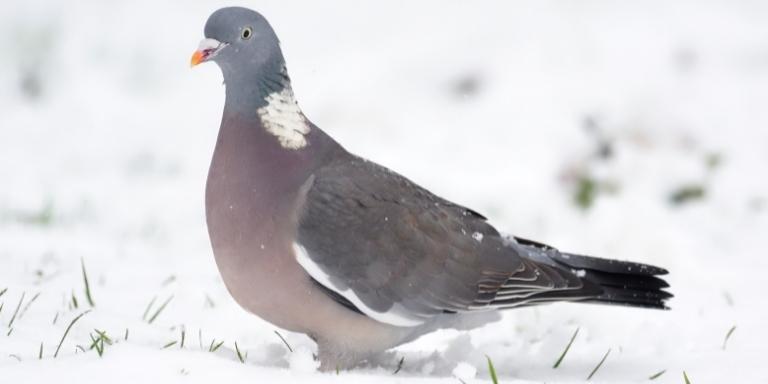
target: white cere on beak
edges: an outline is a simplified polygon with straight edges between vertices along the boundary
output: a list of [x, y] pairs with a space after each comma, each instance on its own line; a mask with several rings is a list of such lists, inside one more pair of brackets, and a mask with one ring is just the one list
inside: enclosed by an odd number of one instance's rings
[[198, 49], [199, 51], [214, 50], [218, 49], [222, 44], [222, 43], [215, 39], [209, 38], [207, 38], [202, 40], [199, 44]]

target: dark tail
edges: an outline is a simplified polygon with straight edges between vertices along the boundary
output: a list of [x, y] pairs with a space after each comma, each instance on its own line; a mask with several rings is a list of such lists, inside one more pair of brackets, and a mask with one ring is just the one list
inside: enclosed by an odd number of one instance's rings
[[599, 303], [649, 308], [668, 309], [665, 301], [674, 296], [664, 290], [670, 285], [658, 276], [667, 274], [667, 271], [661, 268], [644, 264], [555, 252], [552, 258], [559, 264], [565, 267], [576, 271], [577, 276], [600, 287], [602, 291], [600, 295], [579, 301], [584, 302]]
[[542, 272], [550, 276], [556, 275], [567, 283], [553, 289], [537, 292], [515, 303], [500, 301], [492, 303], [501, 307], [524, 306], [556, 301], [566, 301], [620, 305], [645, 308], [668, 309], [666, 303], [673, 295], [664, 290], [670, 285], [658, 276], [667, 274], [666, 269], [644, 264], [592, 257], [560, 252], [546, 245], [518, 238], [516, 242], [526, 251], [526, 255]]

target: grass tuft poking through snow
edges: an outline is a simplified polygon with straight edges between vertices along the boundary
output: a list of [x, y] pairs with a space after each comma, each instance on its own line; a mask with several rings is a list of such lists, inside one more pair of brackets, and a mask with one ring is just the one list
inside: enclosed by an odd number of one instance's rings
[[658, 378], [664, 374], [666, 373], [666, 369], [661, 371], [660, 371], [652, 375], [647, 379], [649, 380], [654, 380]]
[[398, 362], [397, 366], [393, 374], [394, 375], [398, 374], [401, 370], [402, 369], [405, 357], [403, 355]]
[[157, 298], [157, 296], [154, 296], [150, 301], [145, 309], [145, 310], [142, 316], [142, 320], [147, 320], [147, 317]]
[[174, 340], [172, 341], [167, 343], [160, 349], [165, 349], [169, 348], [178, 343], [178, 341]]
[[247, 358], [247, 353], [244, 355], [242, 354], [236, 341], [235, 340], [234, 345], [235, 349], [238, 359], [241, 363], [245, 363], [245, 359]]
[[112, 340], [108, 336], [105, 331], [101, 331], [95, 328], [94, 331], [99, 336], [95, 336], [89, 332], [89, 336], [92, 342], [93, 343], [89, 346], [89, 350], [93, 350], [95, 349], [99, 356], [102, 357], [105, 350], [105, 345], [112, 345]]
[[87, 310], [82, 313], [74, 318], [67, 327], [58, 345], [54, 354], [54, 358], [56, 358], [57, 357], [61, 347], [68, 334], [75, 323], [81, 318], [85, 315], [89, 313], [91, 310]]
[[71, 294], [70, 309], [78, 309], [79, 307], [79, 303], [73, 291]]
[[24, 307], [19, 313], [19, 314], [18, 318], [21, 319], [33, 303], [37, 300], [41, 293], [42, 292], [38, 292], [27, 303]]
[[[9, 322], [8, 327], [8, 328], [12, 328], [12, 326], [15, 320], [23, 302], [25, 296], [25, 292], [22, 292], [22, 294], [14, 312]], [[9, 333], [7, 334], [10, 334], [10, 330]]]
[[[147, 321], [147, 323], [152, 324], [163, 311], [169, 303], [173, 298], [174, 296], [172, 295], [162, 303], [155, 312]], [[150, 303], [150, 307], [151, 305], [153, 303]], [[153, 301], [154, 303], [154, 298]]]
[[81, 258], [81, 267], [84, 284], [86, 298], [90, 307], [94, 307], [95, 305], [92, 295], [88, 278], [83, 258]]
[[597, 365], [591, 372], [589, 375], [586, 380], [589, 381], [596, 373], [601, 367], [611, 352], [611, 351], [610, 347]]
[[215, 338], [213, 338], [208, 349], [208, 352], [214, 352], [220, 348], [223, 345], [224, 341], [224, 340], [221, 341], [217, 343]]
[[685, 384], [691, 384], [691, 383], [687, 375], [686, 371], [683, 371], [683, 375]]
[[722, 346], [722, 349], [725, 350], [727, 346], [727, 344], [730, 338], [736, 329], [736, 325], [733, 325], [728, 331], [725, 336], [724, 339]]
[[493, 384], [498, 384], [498, 379], [496, 371], [493, 363], [491, 358], [487, 355], [486, 356], [489, 374]]
[[276, 330], [274, 332], [280, 339], [285, 345], [289, 351], [290, 352], [292, 353], [294, 351], [293, 349], [283, 336]]
[[553, 366], [553, 369], [557, 369], [560, 365], [570, 348], [578, 334], [581, 327], [577, 327], [577, 328], [563, 351]]

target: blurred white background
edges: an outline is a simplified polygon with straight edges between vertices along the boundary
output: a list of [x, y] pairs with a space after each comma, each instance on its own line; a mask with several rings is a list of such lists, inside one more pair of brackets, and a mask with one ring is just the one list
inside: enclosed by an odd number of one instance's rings
[[[768, 379], [764, 363], [766, 302], [759, 284], [767, 270], [768, 125], [768, 1], [469, 1], [309, 2], [252, 1], [239, 3], [264, 13], [280, 37], [297, 97], [307, 116], [351, 151], [392, 168], [438, 194], [484, 213], [500, 230], [549, 243], [568, 251], [658, 264], [671, 270], [672, 312], [564, 304], [509, 312], [502, 321], [469, 333], [439, 332], [393, 352], [368, 368], [335, 376], [302, 371], [313, 343], [302, 335], [282, 333], [299, 352], [289, 353], [268, 324], [242, 311], [229, 297], [215, 269], [204, 223], [203, 186], [219, 123], [224, 90], [219, 69], [210, 63], [191, 70], [187, 61], [200, 40], [206, 19], [222, 2], [78, 1], [6, 0], [0, 16], [0, 290], [0, 362], [3, 382], [93, 382], [106, 375], [114, 382], [306, 381], [335, 382], [448, 382], [488, 380], [484, 355], [491, 355], [503, 382], [574, 382], [583, 381], [609, 347], [612, 352], [594, 379], [605, 382], [641, 382], [666, 369], [656, 382], [681, 382], [685, 370], [693, 383], [754, 382]], [[56, 359], [52, 356], [68, 323], [87, 307], [80, 260], [87, 268], [95, 308], [73, 327]], [[107, 347], [101, 357], [89, 348], [96, 328], [118, 340], [130, 329], [130, 337]], [[577, 326], [581, 332], [560, 369], [550, 368]], [[150, 316], [165, 299], [174, 297], [150, 325], [142, 315], [155, 296]], [[185, 347], [164, 345], [179, 340], [182, 328], [187, 338]], [[215, 353], [207, 352], [212, 339], [225, 342]], [[234, 350], [234, 341], [247, 357], [242, 365]], [[391, 375], [401, 356], [405, 356], [402, 372]], [[736, 329], [723, 350], [724, 335], [735, 325]]]

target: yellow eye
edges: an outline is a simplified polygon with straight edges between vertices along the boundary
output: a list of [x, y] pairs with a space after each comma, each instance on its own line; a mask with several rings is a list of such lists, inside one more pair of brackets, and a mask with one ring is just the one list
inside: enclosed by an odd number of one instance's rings
[[244, 41], [245, 40], [249, 39], [252, 35], [252, 28], [250, 27], [244, 27], [241, 33], [241, 37]]

